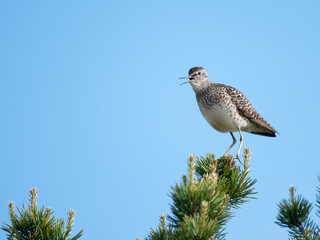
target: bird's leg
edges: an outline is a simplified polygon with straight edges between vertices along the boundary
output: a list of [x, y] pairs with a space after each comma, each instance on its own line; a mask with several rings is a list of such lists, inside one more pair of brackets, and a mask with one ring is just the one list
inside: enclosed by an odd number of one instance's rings
[[237, 154], [235, 158], [239, 160], [241, 164], [241, 162], [239, 157], [241, 149], [243, 142], [243, 138], [242, 133], [240, 128], [238, 126], [238, 130], [240, 135], [240, 143], [239, 148]]
[[236, 139], [231, 131], [230, 133], [233, 139], [233, 142], [228, 149], [224, 155], [225, 156], [226, 156], [235, 144], [236, 143]]

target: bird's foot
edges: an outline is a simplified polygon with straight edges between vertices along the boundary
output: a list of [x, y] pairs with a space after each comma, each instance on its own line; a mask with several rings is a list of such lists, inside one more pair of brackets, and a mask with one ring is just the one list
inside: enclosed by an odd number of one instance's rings
[[237, 159], [242, 166], [243, 164], [240, 159], [239, 155], [238, 155], [235, 157], [228, 155], [230, 156], [228, 156], [225, 154], [224, 153], [223, 157], [229, 157], [233, 160]]
[[237, 159], [242, 166], [243, 164], [240, 159], [239, 154], [235, 157], [233, 157], [233, 159]]

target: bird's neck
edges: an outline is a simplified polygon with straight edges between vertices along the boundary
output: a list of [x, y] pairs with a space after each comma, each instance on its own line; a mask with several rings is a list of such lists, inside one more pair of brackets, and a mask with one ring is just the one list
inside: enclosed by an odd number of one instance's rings
[[202, 81], [192, 82], [191, 85], [195, 93], [198, 93], [206, 89], [211, 85], [214, 84], [209, 80], [206, 80]]

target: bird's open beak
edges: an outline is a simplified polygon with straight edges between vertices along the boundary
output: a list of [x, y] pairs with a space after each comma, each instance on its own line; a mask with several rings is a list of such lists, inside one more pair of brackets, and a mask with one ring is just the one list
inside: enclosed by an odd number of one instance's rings
[[191, 77], [192, 76], [188, 76], [186, 77], [181, 77], [178, 79], [190, 79], [189, 81], [184, 82], [179, 85], [182, 85], [188, 83], [192, 82], [191, 81]]
[[181, 77], [178, 79], [185, 79], [189, 78], [190, 80], [191, 76], [187, 76], [185, 77]]

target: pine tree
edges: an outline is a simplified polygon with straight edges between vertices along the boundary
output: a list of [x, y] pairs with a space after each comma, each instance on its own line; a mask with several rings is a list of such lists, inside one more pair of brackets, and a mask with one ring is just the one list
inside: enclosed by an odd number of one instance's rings
[[71, 239], [70, 237], [72, 229], [74, 223], [75, 211], [71, 209], [69, 210], [66, 225], [63, 219], [56, 218], [52, 216], [53, 212], [50, 208], [44, 209], [44, 206], [38, 209], [37, 204], [37, 196], [38, 190], [34, 188], [29, 191], [30, 198], [30, 202], [26, 208], [23, 204], [22, 209], [16, 208], [18, 212], [15, 212], [13, 201], [9, 203], [9, 212], [11, 224], [4, 223], [1, 229], [7, 232], [7, 239], [11, 240], [74, 240], [78, 239], [82, 236], [83, 230], [82, 230], [73, 237]]
[[169, 222], [168, 224], [165, 215], [160, 215], [160, 223], [157, 229], [151, 229], [149, 234], [146, 240], [216, 240], [225, 239], [227, 223], [233, 215], [232, 210], [238, 208], [249, 200], [253, 198], [255, 193], [253, 186], [257, 181], [248, 177], [250, 156], [250, 151], [247, 147], [244, 152], [244, 162], [243, 166], [236, 166], [232, 157], [222, 157], [217, 160], [213, 154], [208, 154], [204, 157], [197, 158], [193, 155], [189, 155], [188, 174], [182, 177], [182, 181], [174, 185], [171, 189], [170, 195], [173, 201], [171, 205], [171, 214], [167, 217]]
[[[296, 189], [294, 186], [290, 186], [289, 191], [289, 199], [284, 199], [278, 204], [279, 212], [277, 216], [277, 220], [275, 223], [281, 227], [288, 228], [289, 237], [293, 240], [320, 240], [320, 229], [318, 225], [310, 218], [310, 214], [314, 205], [306, 199], [300, 195], [296, 196]], [[316, 202], [316, 215], [320, 218], [320, 187], [317, 187]]]

